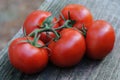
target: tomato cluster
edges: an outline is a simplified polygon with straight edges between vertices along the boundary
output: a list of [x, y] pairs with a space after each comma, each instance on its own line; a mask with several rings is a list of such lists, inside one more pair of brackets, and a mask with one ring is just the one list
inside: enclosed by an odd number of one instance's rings
[[55, 65], [61, 67], [70, 67], [75, 65], [79, 63], [85, 54], [90, 58], [96, 60], [100, 60], [102, 59], [109, 54], [112, 49], [114, 45], [115, 39], [115, 32], [113, 28], [107, 21], [103, 20], [94, 20], [90, 11], [85, 7], [81, 5], [77, 4], [68, 4], [70, 5], [66, 5], [61, 11], [61, 13], [58, 21], [57, 18], [56, 18], [52, 16], [52, 13], [46, 11], [38, 10], [31, 13], [26, 19], [23, 25], [23, 31], [25, 35], [26, 36], [15, 39], [10, 45], [9, 48], [9, 58], [12, 65], [19, 70], [27, 74], [30, 74], [38, 72], [42, 70], [47, 66], [48, 60], [49, 60]]

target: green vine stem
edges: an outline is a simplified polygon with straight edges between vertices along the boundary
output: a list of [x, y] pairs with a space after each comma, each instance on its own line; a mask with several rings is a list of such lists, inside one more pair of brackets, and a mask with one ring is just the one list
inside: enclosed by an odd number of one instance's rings
[[[31, 42], [32, 41], [28, 41], [33, 45], [37, 47], [43, 47], [41, 46], [37, 43], [40, 37], [39, 33], [45, 32], [47, 32], [45, 33], [52, 32], [57, 36], [52, 40], [56, 41], [60, 39], [60, 34], [56, 31], [64, 28], [69, 28], [74, 27], [72, 26], [76, 23], [75, 22], [74, 20], [66, 20], [64, 24], [61, 26], [57, 28], [52, 28], [53, 25], [52, 24], [53, 17], [51, 16], [47, 18], [43, 23], [40, 29], [37, 29], [30, 33], [28, 36], [34, 36], [34, 40]], [[68, 13], [69, 15], [69, 19], [70, 17], [70, 13]], [[38, 37], [38, 35], [39, 35], [39, 36]]]
[[57, 41], [60, 37], [60, 36], [56, 30], [59, 30], [65, 28], [71, 28], [75, 22], [76, 21], [70, 20], [68, 20], [64, 23], [65, 24], [57, 28], [53, 28], [48, 25], [49, 24], [43, 24], [45, 25], [44, 28], [40, 29], [37, 29], [30, 33], [28, 36], [35, 36], [39, 34], [37, 33], [48, 32], [53, 32], [56, 36], [54, 40]]
[[56, 30], [50, 27], [48, 27], [46, 26], [45, 28], [41, 29], [37, 29], [33, 31], [33, 32], [28, 35], [29, 36], [34, 36], [39, 34], [37, 33], [48, 32], [53, 32], [56, 36], [55, 41], [59, 39], [60, 37], [60, 36], [57, 31], [54, 31]]

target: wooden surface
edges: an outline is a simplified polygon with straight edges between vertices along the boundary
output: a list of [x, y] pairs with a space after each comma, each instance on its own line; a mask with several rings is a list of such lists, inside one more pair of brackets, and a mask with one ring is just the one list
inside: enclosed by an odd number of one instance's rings
[[[46, 0], [40, 7], [39, 9], [45, 10], [53, 12], [55, 16], [58, 16], [58, 12], [59, 13], [61, 8], [67, 4], [72, 3], [76, 3], [84, 5], [91, 10], [92, 13], [94, 17], [94, 19], [102, 19], [106, 20], [113, 25], [114, 28], [116, 33], [116, 39], [115, 43], [114, 48], [112, 51], [104, 60], [100, 61], [93, 61], [86, 58], [83, 59], [78, 65], [68, 69], [63, 69], [56, 67], [49, 63], [49, 64], [46, 69], [42, 72], [32, 75], [26, 75], [21, 73], [14, 68], [13, 68], [8, 59], [8, 50], [7, 52], [8, 46], [11, 41], [6, 46], [0, 53], [0, 80], [120, 80], [120, 8], [119, 3], [120, 5], [120, 0]], [[23, 36], [22, 35], [22, 30], [20, 30], [14, 37], [12, 40], [17, 37]]]
[[31, 0], [27, 1], [29, 0], [0, 0], [0, 26], [1, 24], [0, 29], [0, 52], [8, 42], [18, 31], [21, 27], [21, 24], [23, 24], [24, 20], [29, 13], [37, 9], [44, 0], [33, 0], [35, 1]]

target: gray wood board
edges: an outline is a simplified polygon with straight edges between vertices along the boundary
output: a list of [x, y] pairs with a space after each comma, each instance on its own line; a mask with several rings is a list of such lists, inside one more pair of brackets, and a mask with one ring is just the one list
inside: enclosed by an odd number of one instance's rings
[[23, 35], [22, 29], [21, 29], [6, 46], [0, 53], [0, 80], [120, 80], [120, 42], [120, 8], [119, 3], [120, 5], [120, 0], [46, 0], [41, 4], [39, 9], [52, 12], [54, 16], [58, 16], [61, 9], [63, 7], [67, 4], [74, 3], [81, 4], [87, 7], [92, 13], [94, 17], [94, 19], [102, 19], [106, 20], [113, 25], [114, 28], [116, 33], [116, 39], [115, 43], [114, 48], [111, 52], [104, 60], [100, 61], [93, 61], [86, 58], [82, 58], [84, 59], [77, 65], [71, 68], [67, 68], [65, 69], [56, 67], [50, 63], [48, 65], [46, 69], [41, 72], [38, 73], [33, 75], [26, 75], [20, 72], [13, 67], [10, 63], [8, 57], [8, 46], [12, 40]]

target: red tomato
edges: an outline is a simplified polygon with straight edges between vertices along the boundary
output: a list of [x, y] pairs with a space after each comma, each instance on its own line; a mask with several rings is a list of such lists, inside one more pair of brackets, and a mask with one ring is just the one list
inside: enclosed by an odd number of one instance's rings
[[[27, 36], [29, 34], [36, 29], [40, 29], [42, 24], [43, 24], [44, 20], [53, 14], [50, 13], [50, 12], [38, 10], [33, 12], [26, 18], [26, 19], [23, 26], [26, 31]], [[40, 39], [45, 43], [49, 42], [51, 39], [52, 38], [47, 37], [45, 32], [44, 31], [41, 35]], [[56, 36], [51, 32], [49, 32], [49, 35], [53, 38]], [[57, 22], [53, 27], [56, 28], [59, 26]], [[54, 23], [57, 21], [55, 17], [53, 20], [53, 24]]]
[[[22, 42], [20, 41], [24, 41], [26, 40], [25, 36], [24, 38], [18, 38], [16, 39], [10, 44], [9, 49], [9, 58], [12, 65], [19, 70], [27, 74], [30, 74], [35, 73], [39, 71], [40, 71], [45, 68], [48, 62], [48, 54], [47, 50], [43, 48], [39, 48], [35, 47], [29, 43], [27, 42]], [[43, 45], [45, 44], [43, 42], [39, 40], [38, 43], [38, 44]], [[30, 38], [28, 39], [32, 40], [34, 39]]]
[[92, 25], [90, 29], [89, 27], [89, 29], [86, 36], [87, 53], [88, 56], [93, 59], [103, 59], [108, 53], [109, 55], [109, 53], [112, 49], [114, 45], [115, 39], [115, 34], [114, 30], [111, 25], [107, 22], [102, 20], [96, 20]]
[[84, 37], [80, 32], [71, 28], [66, 28], [68, 29], [63, 29], [60, 33], [61, 38], [57, 41], [53, 41], [47, 46], [51, 49], [50, 58], [50, 59], [53, 63], [54, 64], [57, 66], [62, 67], [70, 67], [76, 65], [78, 63], [79, 63], [83, 56], [86, 48]]
[[[77, 4], [70, 4], [66, 6], [62, 9], [62, 11], [61, 12], [64, 18], [67, 19], [68, 19], [68, 12], [70, 12], [70, 14], [71, 20], [75, 20], [76, 22], [74, 25], [74, 27], [78, 27], [76, 28], [81, 29], [81, 28], [84, 23], [84, 26], [88, 29], [92, 23], [93, 22], [93, 18], [92, 15], [89, 10], [85, 7], [81, 5]], [[60, 19], [61, 19], [59, 23], [61, 24], [59, 25], [63, 25], [64, 21], [60, 15]]]

